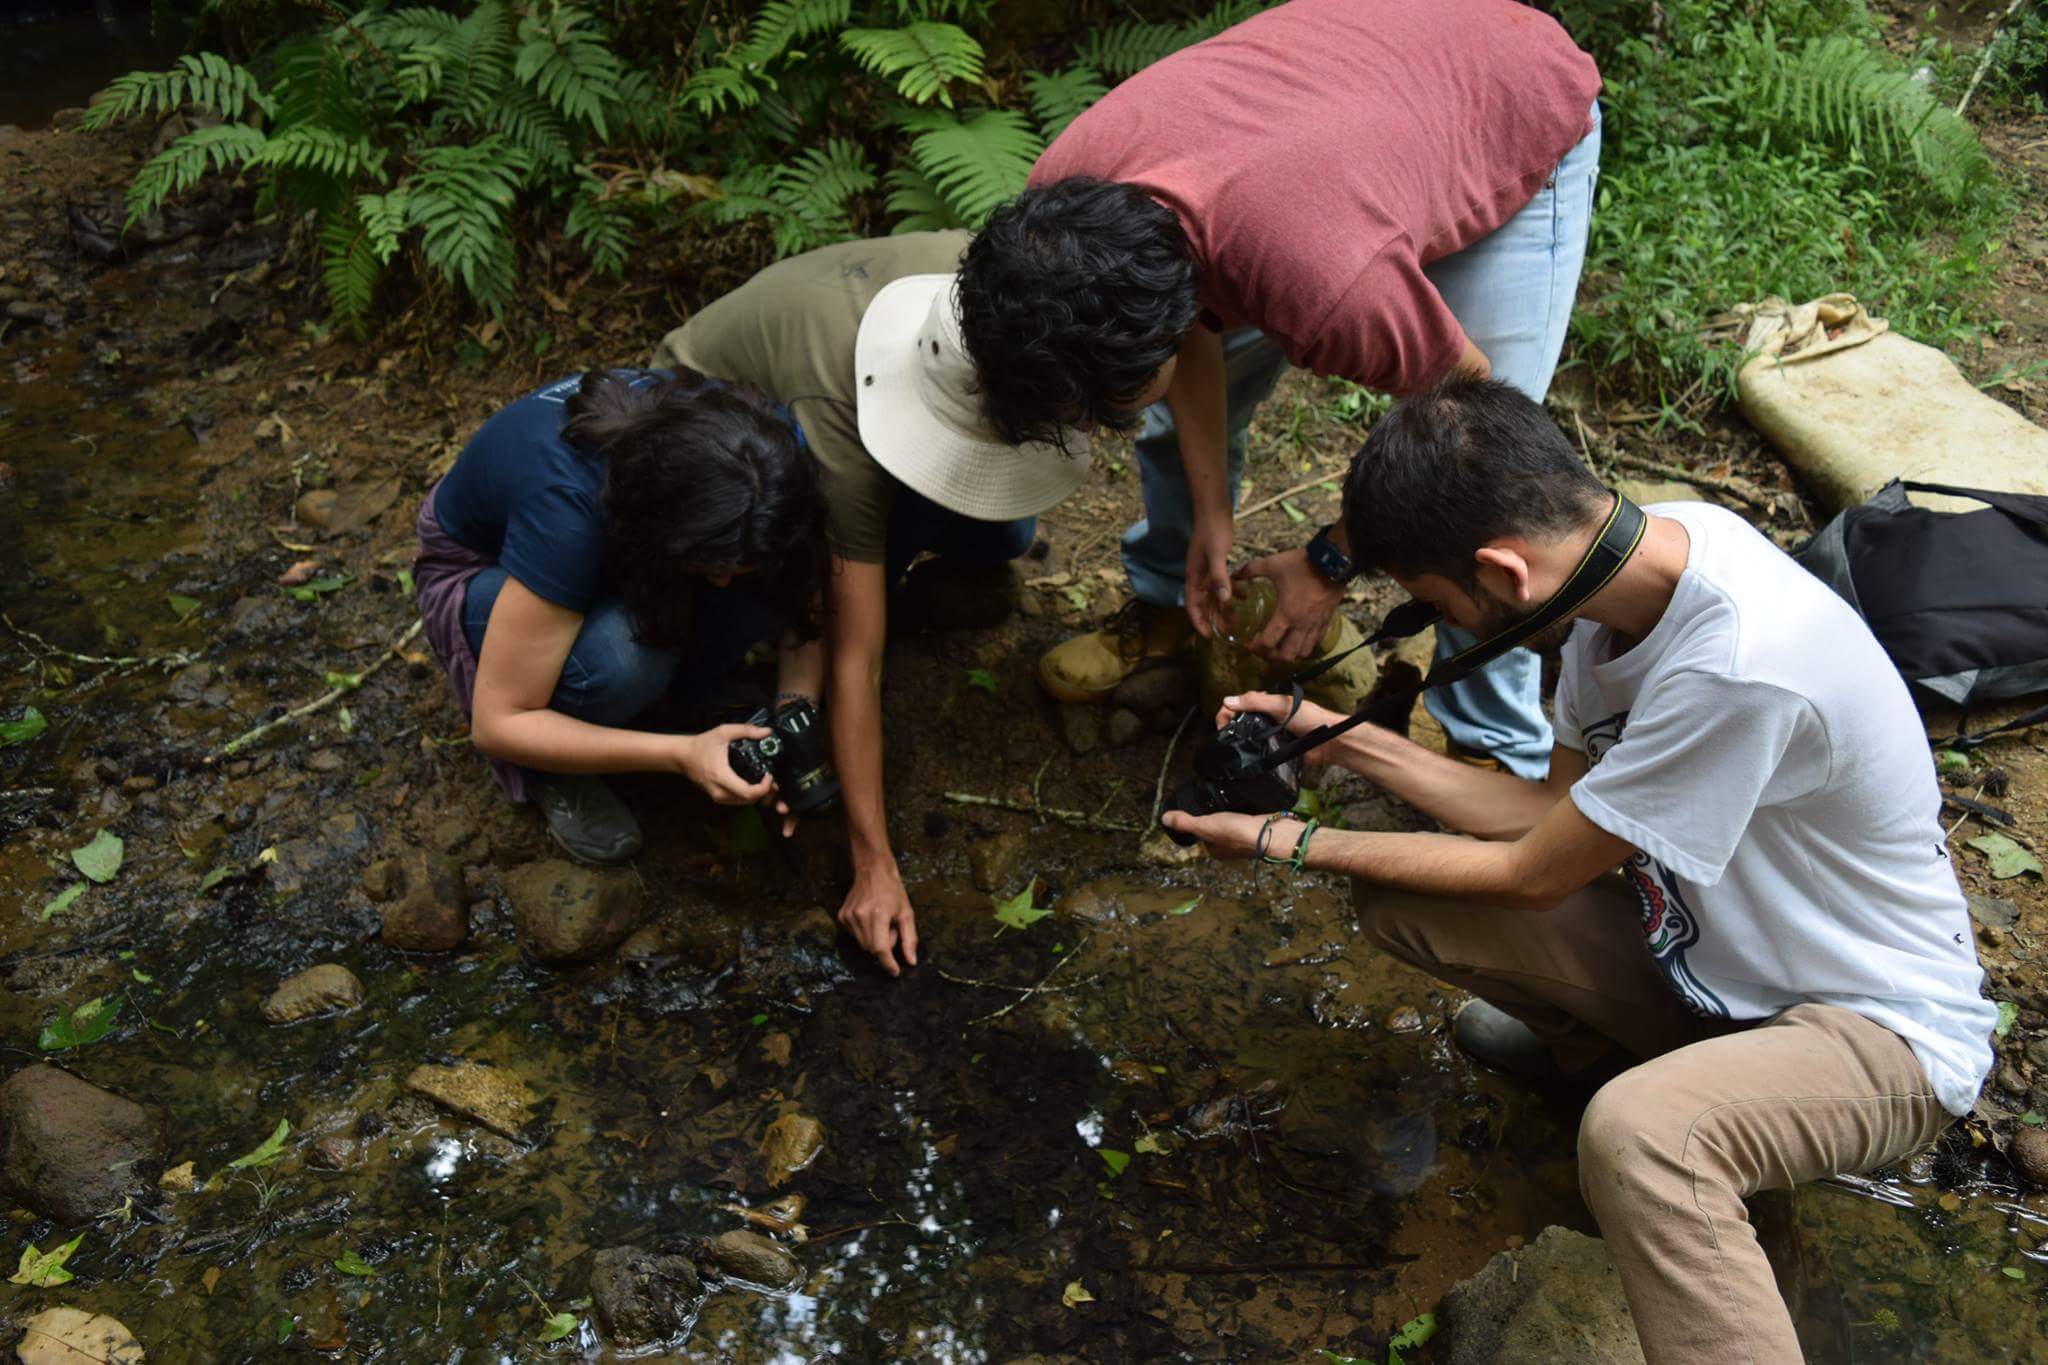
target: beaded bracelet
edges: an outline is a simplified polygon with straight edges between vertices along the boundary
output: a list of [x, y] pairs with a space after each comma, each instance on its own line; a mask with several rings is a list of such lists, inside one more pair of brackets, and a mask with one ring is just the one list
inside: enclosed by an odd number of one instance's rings
[[1260, 862], [1271, 865], [1288, 866], [1298, 872], [1305, 870], [1305, 858], [1309, 840], [1320, 824], [1319, 820], [1312, 817], [1306, 821], [1293, 854], [1287, 857], [1274, 857], [1266, 851], [1274, 824], [1280, 819], [1291, 817], [1291, 812], [1270, 814], [1254, 842], [1254, 852]]

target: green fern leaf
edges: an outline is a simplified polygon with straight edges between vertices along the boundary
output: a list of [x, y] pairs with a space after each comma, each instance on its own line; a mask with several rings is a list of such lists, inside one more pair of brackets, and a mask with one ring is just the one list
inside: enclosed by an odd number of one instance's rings
[[551, 11], [545, 19], [531, 13], [519, 22], [521, 42], [514, 68], [515, 78], [532, 84], [563, 117], [593, 128], [601, 140], [609, 138], [607, 114], [617, 105], [623, 69], [601, 32], [584, 11], [564, 5]]
[[884, 77], [895, 77], [899, 93], [914, 103], [923, 104], [936, 99], [950, 108], [953, 102], [947, 85], [954, 80], [979, 81], [983, 73], [983, 51], [980, 44], [956, 24], [917, 21], [899, 29], [852, 28], [840, 33], [840, 44], [868, 70]]
[[369, 248], [380, 262], [388, 262], [400, 251], [403, 233], [411, 226], [410, 192], [407, 186], [402, 183], [385, 194], [361, 194], [355, 200], [357, 213]]
[[628, 206], [621, 198], [610, 195], [605, 181], [594, 177], [585, 177], [568, 211], [565, 227], [568, 237], [583, 247], [597, 273], [614, 276], [623, 274], [634, 239], [634, 223]]
[[713, 64], [693, 73], [677, 95], [678, 103], [699, 115], [708, 117], [724, 112], [728, 105], [736, 109], [753, 108], [760, 103], [761, 93], [757, 80], [773, 89], [773, 79], [731, 66]]
[[977, 228], [993, 209], [1022, 192], [1034, 162], [1044, 149], [1044, 141], [1020, 111], [998, 109], [984, 111], [965, 121], [928, 111], [913, 113], [903, 124], [917, 133], [911, 145], [911, 162], [929, 179], [961, 221]]
[[1126, 21], [1093, 31], [1080, 47], [1083, 64], [1113, 76], [1127, 76], [1173, 53], [1193, 40], [1179, 24]]
[[1073, 65], [1056, 74], [1028, 72], [1024, 79], [1030, 98], [1032, 110], [1047, 141], [1052, 141], [1078, 116], [1107, 93], [1107, 88], [1096, 71], [1085, 65]]
[[877, 186], [874, 170], [863, 148], [849, 139], [832, 139], [824, 147], [811, 149], [784, 165], [750, 167], [720, 182], [720, 196], [692, 210], [716, 222], [731, 223], [753, 218], [767, 218], [778, 255], [787, 255], [856, 236], [851, 214], [851, 201]]
[[928, 176], [914, 167], [900, 166], [891, 170], [885, 179], [891, 190], [884, 204], [888, 212], [897, 216], [891, 227], [892, 234], [965, 228], [969, 225], [956, 214], [951, 205]]
[[164, 72], [132, 72], [115, 80], [95, 96], [80, 125], [93, 130], [136, 117], [166, 114], [185, 105], [215, 113], [228, 120], [239, 120], [252, 108], [267, 116], [275, 113], [275, 105], [252, 74], [216, 53], [187, 54]]
[[376, 289], [384, 269], [384, 262], [372, 247], [369, 233], [353, 211], [331, 214], [323, 224], [320, 235], [323, 277], [334, 322], [351, 333], [360, 336], [372, 311]]
[[843, 27], [850, 20], [851, 0], [771, 0], [754, 19], [745, 42], [732, 55], [732, 64], [743, 67], [760, 67], [783, 54], [794, 42]]
[[558, 172], [568, 170], [576, 159], [570, 129], [559, 114], [528, 87], [515, 85], [503, 91], [487, 115], [486, 126], [499, 133], [529, 156], [537, 166]]
[[239, 122], [205, 127], [184, 134], [143, 165], [126, 191], [127, 222], [131, 224], [160, 208], [165, 201], [194, 187], [208, 172], [222, 172], [256, 158], [265, 149], [268, 139], [261, 130]]
[[409, 219], [422, 230], [421, 247], [428, 265], [446, 282], [460, 281], [470, 296], [498, 316], [511, 297], [515, 274], [514, 246], [504, 216], [515, 203], [520, 182], [533, 169], [525, 153], [495, 134], [468, 146], [440, 145], [423, 152], [409, 181]]
[[256, 152], [248, 158], [250, 163], [317, 172], [337, 180], [348, 181], [366, 173], [381, 180], [386, 152], [361, 138], [352, 138], [315, 124], [304, 124], [283, 129], [274, 135]]

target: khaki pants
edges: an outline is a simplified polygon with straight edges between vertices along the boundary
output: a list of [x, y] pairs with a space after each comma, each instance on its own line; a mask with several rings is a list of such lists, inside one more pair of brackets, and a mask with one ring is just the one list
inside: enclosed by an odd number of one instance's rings
[[1798, 1365], [1802, 1358], [1791, 1320], [1742, 1202], [1746, 1195], [1891, 1162], [1931, 1141], [1950, 1122], [1910, 1049], [1897, 1035], [1851, 1012], [1833, 1006], [1800, 1005], [1752, 1026], [1713, 1024], [1691, 1015], [1667, 986], [1643, 942], [1633, 897], [1616, 879], [1587, 888], [1548, 913], [1474, 906], [1359, 886], [1357, 903], [1364, 932], [1381, 949], [1512, 1013], [1545, 1039], [1566, 1068], [1578, 1070], [1616, 1046], [1645, 1060], [1599, 1089], [1583, 1115], [1578, 1144], [1581, 1190], [1616, 1260], [1648, 1361]]

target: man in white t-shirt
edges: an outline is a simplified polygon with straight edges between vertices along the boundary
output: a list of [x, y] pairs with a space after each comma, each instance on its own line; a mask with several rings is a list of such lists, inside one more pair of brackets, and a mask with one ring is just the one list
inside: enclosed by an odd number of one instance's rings
[[[1641, 542], [1604, 587], [1531, 647], [1564, 643], [1550, 772], [1542, 783], [1472, 768], [1365, 725], [1311, 755], [1359, 773], [1468, 837], [1316, 830], [1288, 817], [1171, 814], [1166, 821], [1226, 856], [1255, 856], [1354, 876], [1362, 927], [1385, 950], [1476, 994], [1453, 1029], [1467, 1051], [1522, 1074], [1602, 1075], [1636, 1059], [1593, 1096], [1578, 1137], [1582, 1190], [1614, 1254], [1650, 1361], [1800, 1361], [1798, 1342], [1741, 1202], [1750, 1193], [1891, 1162], [1925, 1144], [1970, 1107], [1990, 1066], [1995, 1009], [1985, 1000], [1965, 903], [1948, 860], [1929, 746], [1903, 683], [1854, 611], [1736, 516], [1702, 503], [1652, 506]], [[1343, 509], [1353, 553], [1466, 630], [1489, 636], [1539, 610], [1580, 565], [1615, 505], [1537, 404], [1497, 382], [1456, 379], [1400, 404], [1375, 427], [1348, 474]], [[1229, 699], [1225, 709], [1286, 717], [1289, 699], [1261, 694]], [[1307, 705], [1288, 724], [1297, 734], [1340, 717]]]

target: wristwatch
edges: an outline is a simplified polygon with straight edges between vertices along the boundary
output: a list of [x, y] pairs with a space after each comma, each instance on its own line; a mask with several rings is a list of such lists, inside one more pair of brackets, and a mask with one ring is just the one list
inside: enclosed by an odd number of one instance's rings
[[1333, 584], [1345, 584], [1356, 575], [1356, 569], [1349, 555], [1339, 548], [1330, 535], [1333, 526], [1325, 525], [1307, 544], [1306, 553], [1310, 562], [1319, 573]]

